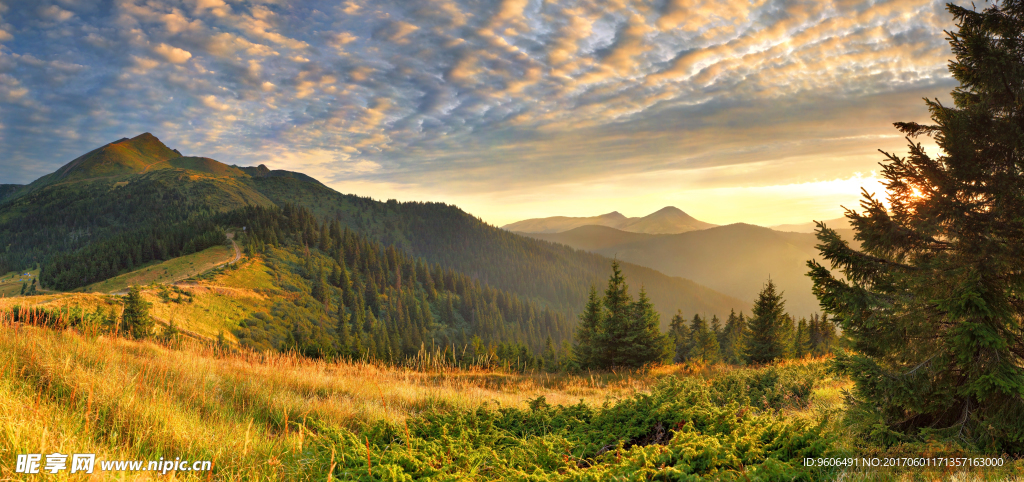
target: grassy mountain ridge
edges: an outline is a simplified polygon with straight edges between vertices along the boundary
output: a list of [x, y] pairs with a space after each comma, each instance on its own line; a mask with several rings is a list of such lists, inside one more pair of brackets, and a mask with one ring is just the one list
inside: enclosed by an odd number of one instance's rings
[[0, 204], [0, 237], [9, 254], [21, 256], [21, 260], [11, 260], [26, 265], [41, 262], [48, 254], [79, 249], [89, 243], [99, 241], [125, 230], [154, 225], [176, 224], [194, 217], [235, 209], [247, 205], [272, 205], [271, 201], [254, 189], [247, 179], [217, 177], [192, 171], [165, 169], [123, 178], [82, 180], [69, 184], [46, 186], [23, 195], [7, 199]]
[[165, 161], [168, 166], [172, 168], [184, 169], [192, 171], [199, 172], [219, 177], [247, 177], [246, 173], [237, 167], [229, 166], [212, 159], [203, 157], [178, 157]]
[[179, 152], [169, 148], [150, 133], [145, 133], [131, 139], [124, 138], [93, 150], [69, 162], [53, 173], [42, 177], [28, 185], [28, 192], [56, 183], [106, 177], [114, 177], [145, 172], [151, 165], [181, 156]]
[[320, 181], [308, 175], [296, 172], [284, 170], [271, 170], [261, 163], [259, 166], [253, 167], [248, 167], [230, 166], [232, 167], [236, 167], [250, 176], [254, 178], [273, 177], [279, 177], [292, 178], [316, 184], [321, 185]]

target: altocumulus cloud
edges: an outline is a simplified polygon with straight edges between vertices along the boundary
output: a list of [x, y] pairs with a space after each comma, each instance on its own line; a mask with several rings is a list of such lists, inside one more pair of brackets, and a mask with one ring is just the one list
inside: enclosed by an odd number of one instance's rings
[[0, 182], [28, 182], [98, 145], [148, 130], [180, 150], [243, 165], [265, 163], [277, 168], [301, 169], [335, 186], [374, 196], [464, 201], [472, 211], [506, 221], [493, 203], [561, 185], [604, 184], [665, 174], [689, 189], [768, 185], [848, 178], [878, 162], [874, 147], [900, 149], [890, 122], [922, 118], [921, 96], [940, 96], [952, 86], [946, 66], [950, 55], [942, 30], [952, 28], [942, 0], [669, 0], [653, 1], [519, 0], [331, 1], [253, 0], [56, 0], [36, 2], [0, 0]]

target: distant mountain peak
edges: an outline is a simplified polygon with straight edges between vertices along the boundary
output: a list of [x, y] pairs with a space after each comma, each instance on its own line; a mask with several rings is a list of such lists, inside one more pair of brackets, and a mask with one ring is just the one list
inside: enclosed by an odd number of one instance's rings
[[554, 217], [529, 219], [509, 224], [502, 228], [509, 230], [526, 233], [560, 233], [584, 226], [592, 225], [609, 227], [628, 232], [652, 234], [675, 234], [714, 227], [715, 225], [697, 220], [674, 206], [667, 206], [649, 215], [642, 217], [627, 217], [616, 211], [603, 215], [591, 217]]

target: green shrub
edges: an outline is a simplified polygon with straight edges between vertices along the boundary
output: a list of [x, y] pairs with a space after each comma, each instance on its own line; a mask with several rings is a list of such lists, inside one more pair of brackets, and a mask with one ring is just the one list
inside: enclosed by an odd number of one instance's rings
[[815, 363], [810, 365], [781, 367], [773, 366], [756, 369], [737, 370], [715, 378], [711, 383], [712, 399], [718, 403], [724, 403], [728, 400], [732, 400], [765, 410], [770, 409], [777, 411], [786, 408], [805, 408], [809, 403], [814, 386], [827, 376], [827, 369], [823, 363]]
[[312, 461], [304, 470], [318, 474], [333, 469], [333, 477], [342, 480], [528, 480], [532, 481], [643, 480], [816, 480], [836, 475], [801, 466], [804, 457], [835, 456], [835, 437], [823, 426], [791, 421], [747, 403], [751, 394], [771, 394], [775, 401], [782, 393], [800, 385], [799, 379], [812, 370], [784, 370], [773, 372], [758, 370], [745, 379], [756, 385], [739, 390], [740, 376], [733, 376], [720, 388], [699, 379], [664, 378], [649, 394], [641, 394], [596, 408], [584, 404], [551, 406], [541, 397], [530, 402], [528, 409], [483, 406], [471, 411], [429, 410], [408, 420], [404, 425], [381, 422], [366, 427], [361, 434], [314, 424], [320, 435], [308, 449]]

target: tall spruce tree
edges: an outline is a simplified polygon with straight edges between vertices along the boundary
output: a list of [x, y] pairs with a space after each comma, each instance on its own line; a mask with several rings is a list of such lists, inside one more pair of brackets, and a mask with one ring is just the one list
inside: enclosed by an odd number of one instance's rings
[[714, 334], [717, 344], [719, 348], [719, 354], [721, 354], [721, 348], [724, 343], [724, 330], [721, 324], [721, 320], [717, 316], [713, 314], [711, 319], [709, 322], [709, 327]]
[[123, 298], [124, 308], [121, 323], [121, 331], [127, 335], [137, 339], [147, 338], [151, 334], [154, 324], [153, 320], [149, 312], [150, 303], [143, 299], [138, 287], [132, 286], [129, 290], [128, 294]]
[[580, 321], [575, 336], [575, 345], [573, 349], [574, 358], [578, 366], [582, 368], [596, 367], [602, 355], [598, 350], [599, 330], [603, 324], [602, 319], [603, 315], [601, 298], [597, 294], [596, 288], [592, 286], [587, 304], [583, 312], [579, 316]]
[[[970, 441], [992, 451], [1022, 452], [1024, 439], [1024, 294], [1024, 101], [1024, 1], [1008, 0], [979, 12], [948, 4], [958, 30], [947, 33], [955, 57], [949, 69], [960, 85], [953, 90], [954, 107], [926, 99], [934, 126], [897, 122], [896, 127], [908, 136], [909, 153], [905, 158], [884, 152], [883, 173], [890, 208], [866, 192], [861, 213], [847, 210], [862, 250], [854, 250], [831, 229], [819, 223], [817, 233], [823, 258], [845, 278], [834, 277], [828, 269], [812, 261], [808, 263], [822, 309], [835, 315], [856, 351], [837, 357], [836, 364], [854, 379], [856, 405], [894, 431], [914, 435], [938, 432]], [[942, 151], [933, 157], [911, 139], [921, 135], [931, 136]]]
[[662, 361], [670, 354], [670, 342], [668, 337], [659, 331], [659, 317], [644, 290], [640, 290], [638, 299], [634, 302], [628, 291], [628, 287], [617, 262], [613, 262], [609, 284], [602, 299], [597, 296], [596, 289], [592, 288], [587, 306], [581, 315], [576, 337], [577, 344], [574, 350], [577, 364], [582, 368], [595, 368], [604, 369], [616, 367], [637, 368]]
[[789, 317], [785, 312], [785, 303], [782, 297], [782, 293], [778, 292], [770, 278], [767, 283], [759, 294], [752, 311], [754, 316], [749, 320], [749, 335], [745, 349], [745, 359], [748, 363], [757, 364], [768, 363], [786, 357], [789, 351], [787, 342], [790, 338], [789, 334], [792, 330], [792, 323]]
[[352, 356], [351, 348], [352, 340], [352, 332], [349, 323], [350, 315], [346, 313], [345, 305], [339, 303], [337, 314], [336, 331], [338, 349], [342, 357], [346, 357]]
[[806, 318], [801, 318], [797, 323], [797, 327], [793, 339], [792, 354], [794, 358], [802, 358], [805, 356], [810, 354], [811, 348], [811, 335], [809, 326]]
[[[631, 305], [630, 328], [629, 337], [623, 341], [627, 349], [621, 359], [615, 360], [615, 365], [636, 368], [660, 362], [664, 360], [670, 353], [671, 344], [668, 337], [660, 332], [660, 317], [647, 295], [645, 289], [641, 287], [637, 300]], [[715, 343], [715, 353], [717, 357], [717, 343]], [[714, 335], [710, 337], [714, 342]]]
[[613, 272], [610, 277], [603, 301], [604, 312], [601, 329], [598, 330], [597, 343], [601, 356], [598, 362], [598, 366], [606, 368], [617, 366], [629, 359], [632, 346], [627, 340], [631, 340], [634, 327], [631, 319], [633, 299], [628, 292], [628, 288], [617, 261], [613, 261], [612, 268]]

